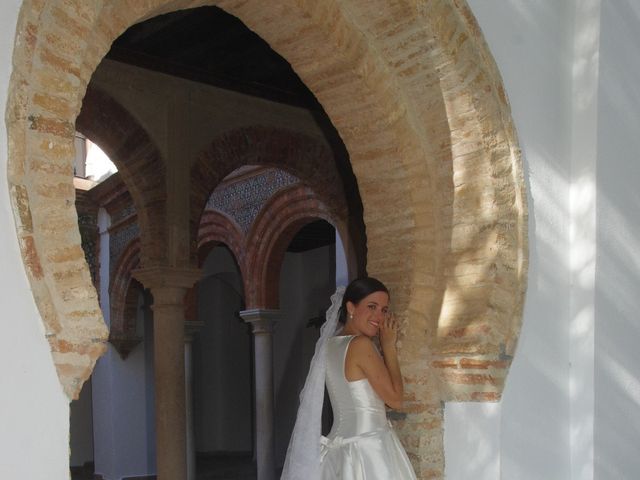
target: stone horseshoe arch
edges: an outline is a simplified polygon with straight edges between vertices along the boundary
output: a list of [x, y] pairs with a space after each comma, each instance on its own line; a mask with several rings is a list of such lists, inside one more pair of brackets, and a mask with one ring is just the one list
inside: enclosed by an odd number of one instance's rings
[[243, 278], [245, 277], [244, 264], [244, 249], [245, 237], [239, 226], [230, 218], [224, 213], [214, 210], [208, 210], [203, 213], [199, 223], [197, 247], [198, 253], [198, 265], [201, 266], [205, 259], [212, 249], [219, 244], [225, 245], [231, 252]]
[[325, 205], [314, 190], [302, 185], [295, 185], [278, 192], [263, 206], [246, 237], [246, 276], [245, 287], [247, 308], [279, 309], [279, 282], [281, 266], [287, 248], [300, 228], [314, 220], [321, 219], [333, 225], [341, 234], [342, 238], [348, 238], [345, 232], [347, 219], [338, 217]]
[[[101, 352], [107, 334], [82, 251], [73, 202], [72, 168], [74, 124], [91, 75], [116, 38], [133, 23], [178, 9], [215, 4], [241, 19], [288, 60], [325, 109], [347, 147], [363, 204], [368, 243], [368, 270], [386, 282], [394, 292], [395, 309], [404, 323], [401, 349], [408, 394], [407, 416], [399, 426], [420, 477], [437, 476], [442, 469], [441, 427], [436, 420], [440, 401], [473, 398], [499, 398], [519, 331], [526, 283], [527, 257], [527, 209], [520, 153], [501, 79], [471, 11], [463, 0], [436, 0], [417, 2], [326, 0], [231, 1], [171, 0], [84, 2], [77, 0], [24, 0], [19, 16], [6, 118], [9, 141], [8, 174], [19, 242], [25, 266], [44, 325], [60, 380], [68, 396], [75, 398]], [[439, 372], [431, 383], [433, 369]]]

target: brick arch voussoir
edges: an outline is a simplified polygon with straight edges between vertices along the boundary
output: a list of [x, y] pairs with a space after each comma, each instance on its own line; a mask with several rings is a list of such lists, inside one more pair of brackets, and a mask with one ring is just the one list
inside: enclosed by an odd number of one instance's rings
[[225, 214], [216, 210], [206, 210], [202, 215], [198, 233], [198, 265], [202, 265], [207, 256], [214, 247], [220, 244], [227, 246], [233, 255], [240, 270], [243, 280], [245, 277], [245, 235], [235, 221], [234, 221]]
[[346, 218], [337, 218], [314, 191], [307, 186], [297, 185], [282, 190], [272, 197], [262, 208], [247, 236], [246, 246], [247, 280], [245, 287], [247, 308], [279, 308], [279, 279], [281, 266], [286, 250], [296, 233], [305, 225], [315, 220], [322, 219], [331, 224], [345, 236]]
[[122, 330], [110, 329], [109, 341], [118, 352], [124, 361], [127, 357], [136, 346], [142, 342], [142, 338], [137, 334], [136, 327], [137, 319], [139, 312], [139, 295], [144, 292], [143, 284], [132, 278], [129, 283], [127, 288], [121, 315], [120, 322], [122, 325]]
[[[140, 239], [136, 238], [130, 242], [125, 248], [119, 259], [116, 267], [113, 271], [109, 286], [110, 306], [110, 335], [125, 335], [131, 332], [132, 325], [128, 321], [126, 313], [127, 306], [129, 302], [128, 298], [132, 282], [138, 283], [132, 276], [132, 272], [140, 266], [141, 244]], [[135, 325], [132, 326], [135, 334]]]
[[238, 168], [245, 165], [262, 165], [282, 169], [298, 177], [302, 183], [314, 189], [335, 216], [344, 216], [348, 210], [341, 180], [336, 169], [332, 151], [326, 143], [319, 139], [287, 129], [263, 126], [248, 126], [226, 132], [217, 137], [198, 158], [191, 170], [191, 214], [192, 238], [194, 238], [201, 214], [211, 193], [223, 178]]
[[82, 108], [76, 120], [76, 128], [102, 149], [116, 165], [123, 181], [130, 193], [135, 207], [140, 228], [140, 235], [142, 243], [141, 252], [144, 265], [149, 266], [161, 260], [163, 256], [158, 239], [164, 238], [166, 186], [164, 166], [159, 149], [146, 131], [130, 113], [109, 95], [100, 89], [89, 85], [84, 99]]

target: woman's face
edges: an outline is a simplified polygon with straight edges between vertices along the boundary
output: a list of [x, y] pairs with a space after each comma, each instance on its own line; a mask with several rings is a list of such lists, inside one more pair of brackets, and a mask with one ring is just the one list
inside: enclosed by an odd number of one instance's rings
[[386, 292], [381, 291], [370, 294], [357, 303], [347, 302], [348, 319], [346, 323], [350, 323], [355, 331], [359, 334], [365, 335], [369, 337], [373, 337], [377, 335], [381, 324], [388, 313], [389, 307], [389, 297]]

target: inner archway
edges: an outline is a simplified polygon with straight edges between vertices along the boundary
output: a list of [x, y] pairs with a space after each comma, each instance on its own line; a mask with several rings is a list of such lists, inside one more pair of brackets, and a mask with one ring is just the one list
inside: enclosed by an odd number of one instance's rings
[[328, 221], [308, 218], [306, 223], [287, 239], [286, 251], [280, 265], [272, 264], [272, 268], [279, 268], [279, 305], [280, 317], [276, 325], [274, 365], [275, 420], [276, 448], [276, 465], [280, 470], [283, 466], [287, 448], [296, 417], [299, 395], [304, 384], [321, 326], [324, 322], [330, 296], [334, 293], [339, 275], [347, 270], [346, 265], [340, 262], [345, 256], [336, 250], [342, 248], [336, 240], [336, 230]]
[[198, 284], [198, 318], [201, 325], [194, 337], [194, 413], [196, 465], [198, 473], [211, 472], [232, 460], [250, 473], [254, 471], [251, 460], [254, 446], [253, 434], [252, 367], [251, 339], [248, 328], [237, 314], [245, 308], [242, 277], [233, 254], [225, 245], [219, 244], [211, 249], [202, 263], [203, 277]]
[[[395, 292], [396, 308], [404, 324], [402, 351], [409, 394], [409, 413], [399, 426], [412, 449], [418, 473], [426, 479], [441, 470], [440, 424], [432, 422], [432, 412], [442, 400], [498, 399], [518, 335], [526, 276], [526, 209], [519, 152], [501, 80], [473, 17], [464, 2], [442, 0], [409, 6], [385, 1], [362, 3], [338, 0], [330, 2], [219, 2], [221, 7], [240, 18], [284, 56], [321, 102], [346, 144], [362, 198], [368, 243], [368, 270], [384, 279]], [[61, 382], [69, 397], [76, 396], [101, 352], [106, 333], [80, 245], [70, 176], [73, 153], [73, 127], [89, 78], [115, 38], [133, 23], [170, 11], [214, 2], [171, 1], [91, 3], [25, 0], [22, 7], [6, 118], [9, 136], [9, 180], [21, 250]], [[474, 372], [488, 365], [492, 368], [489, 381]], [[429, 382], [435, 371], [439, 381]]]

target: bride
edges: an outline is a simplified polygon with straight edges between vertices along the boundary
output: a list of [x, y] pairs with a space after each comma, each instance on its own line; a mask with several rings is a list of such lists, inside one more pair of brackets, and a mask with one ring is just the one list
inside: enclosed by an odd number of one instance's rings
[[[340, 289], [332, 297], [332, 304], [327, 313], [327, 320], [323, 326], [303, 391], [296, 422], [289, 446], [281, 480], [415, 480], [416, 476], [401, 443], [386, 418], [385, 403], [392, 408], [402, 408], [403, 385], [396, 349], [397, 323], [389, 311], [389, 293], [384, 284], [373, 278], [367, 277], [353, 281], [344, 292]], [[325, 380], [334, 414], [334, 423], [328, 436], [323, 438], [320, 433], [322, 404]], [[371, 339], [379, 337], [383, 358]], [[336, 335], [338, 320], [345, 325]]]

